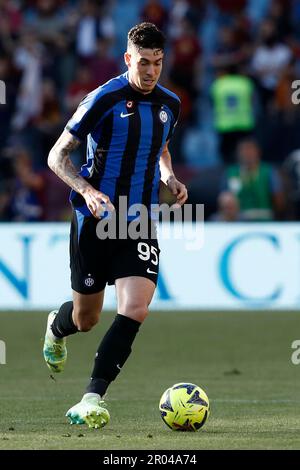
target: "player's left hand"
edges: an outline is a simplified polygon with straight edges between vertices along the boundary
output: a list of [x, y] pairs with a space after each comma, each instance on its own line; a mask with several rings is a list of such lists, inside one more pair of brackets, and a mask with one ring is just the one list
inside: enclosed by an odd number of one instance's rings
[[176, 209], [181, 207], [185, 203], [188, 198], [187, 188], [184, 184], [177, 180], [175, 176], [170, 176], [167, 181], [167, 186], [177, 199], [177, 202], [171, 206], [171, 208]]

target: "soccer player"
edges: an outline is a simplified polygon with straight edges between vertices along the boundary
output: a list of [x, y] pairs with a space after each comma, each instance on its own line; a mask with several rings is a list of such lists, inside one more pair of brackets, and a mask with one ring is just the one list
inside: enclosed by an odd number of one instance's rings
[[[148, 313], [148, 307], [152, 299], [157, 281], [159, 261], [159, 248], [156, 238], [136, 239], [100, 239], [96, 233], [97, 222], [109, 212], [118, 211], [120, 196], [128, 198], [128, 205], [141, 204], [148, 208], [150, 219], [152, 204], [157, 204], [160, 178], [176, 196], [179, 207], [187, 200], [187, 188], [175, 178], [167, 145], [179, 117], [180, 101], [176, 95], [158, 84], [162, 68], [165, 38], [155, 25], [148, 23], [140, 23], [128, 32], [128, 45], [124, 57], [128, 71], [99, 87], [84, 98], [49, 154], [48, 163], [51, 169], [72, 188], [71, 197], [73, 212], [70, 239], [70, 262], [73, 299], [49, 314], [43, 352], [47, 364], [52, 372], [62, 372], [67, 357], [66, 337], [78, 332], [87, 332], [98, 322], [103, 303], [105, 284], [115, 285], [117, 300], [117, 315], [98, 348], [90, 382], [81, 401], [66, 412], [71, 423], [84, 424], [97, 428], [105, 426], [110, 416], [102, 399], [110, 383], [116, 378], [130, 354], [133, 341]], [[87, 160], [79, 175], [70, 159], [70, 155], [87, 136]]]

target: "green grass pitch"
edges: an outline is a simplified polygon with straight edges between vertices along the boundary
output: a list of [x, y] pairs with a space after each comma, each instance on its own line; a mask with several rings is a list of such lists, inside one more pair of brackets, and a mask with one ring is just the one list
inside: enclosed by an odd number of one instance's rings
[[[0, 313], [0, 339], [6, 342], [6, 365], [0, 365], [0, 449], [130, 449], [163, 450], [234, 449], [300, 449], [300, 366], [291, 364], [292, 342], [300, 337], [300, 314], [295, 312], [151, 312], [136, 340], [131, 357], [116, 381], [110, 386], [106, 399], [111, 416], [108, 426], [100, 430], [89, 429], [84, 426], [70, 426], [64, 416], [67, 409], [80, 400], [88, 380], [98, 342], [112, 321], [113, 313], [103, 312], [100, 324], [91, 332], [71, 336], [68, 341], [68, 361], [64, 372], [51, 379], [42, 356], [42, 345], [47, 313]], [[159, 399], [164, 390], [175, 383], [184, 381], [196, 383], [206, 391], [211, 403], [211, 415], [203, 429], [195, 433], [172, 432], [162, 421], [158, 409]]]

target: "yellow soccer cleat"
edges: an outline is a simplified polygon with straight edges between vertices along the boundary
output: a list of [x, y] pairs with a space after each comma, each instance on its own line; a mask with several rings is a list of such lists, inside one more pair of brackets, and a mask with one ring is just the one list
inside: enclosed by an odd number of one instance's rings
[[53, 334], [51, 329], [51, 325], [54, 320], [56, 315], [59, 312], [56, 310], [49, 313], [48, 317], [47, 326], [44, 343], [43, 349], [43, 353], [46, 363], [50, 370], [54, 373], [58, 373], [63, 371], [64, 367], [67, 357], [66, 338], [56, 338]]
[[92, 393], [87, 393], [78, 404], [75, 405], [67, 411], [66, 415], [69, 419], [71, 424], [87, 424], [89, 428], [94, 428], [96, 429], [104, 427], [110, 420], [110, 416], [104, 401], [102, 401], [99, 395]]

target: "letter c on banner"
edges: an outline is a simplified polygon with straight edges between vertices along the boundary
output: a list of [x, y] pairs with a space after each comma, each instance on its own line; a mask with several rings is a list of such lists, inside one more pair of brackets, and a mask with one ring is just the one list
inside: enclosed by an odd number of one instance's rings
[[268, 295], [264, 297], [253, 297], [247, 296], [241, 293], [234, 285], [231, 275], [231, 261], [232, 255], [237, 247], [242, 243], [251, 239], [255, 238], [259, 238], [263, 239], [272, 244], [275, 249], [279, 249], [280, 247], [278, 239], [276, 236], [264, 233], [250, 233], [239, 237], [232, 241], [227, 247], [223, 253], [220, 260], [219, 271], [220, 277], [223, 283], [225, 288], [229, 291], [232, 296], [241, 301], [252, 302], [258, 303], [259, 302], [271, 302], [277, 300], [280, 296], [282, 291], [282, 287], [277, 287], [272, 294]]

